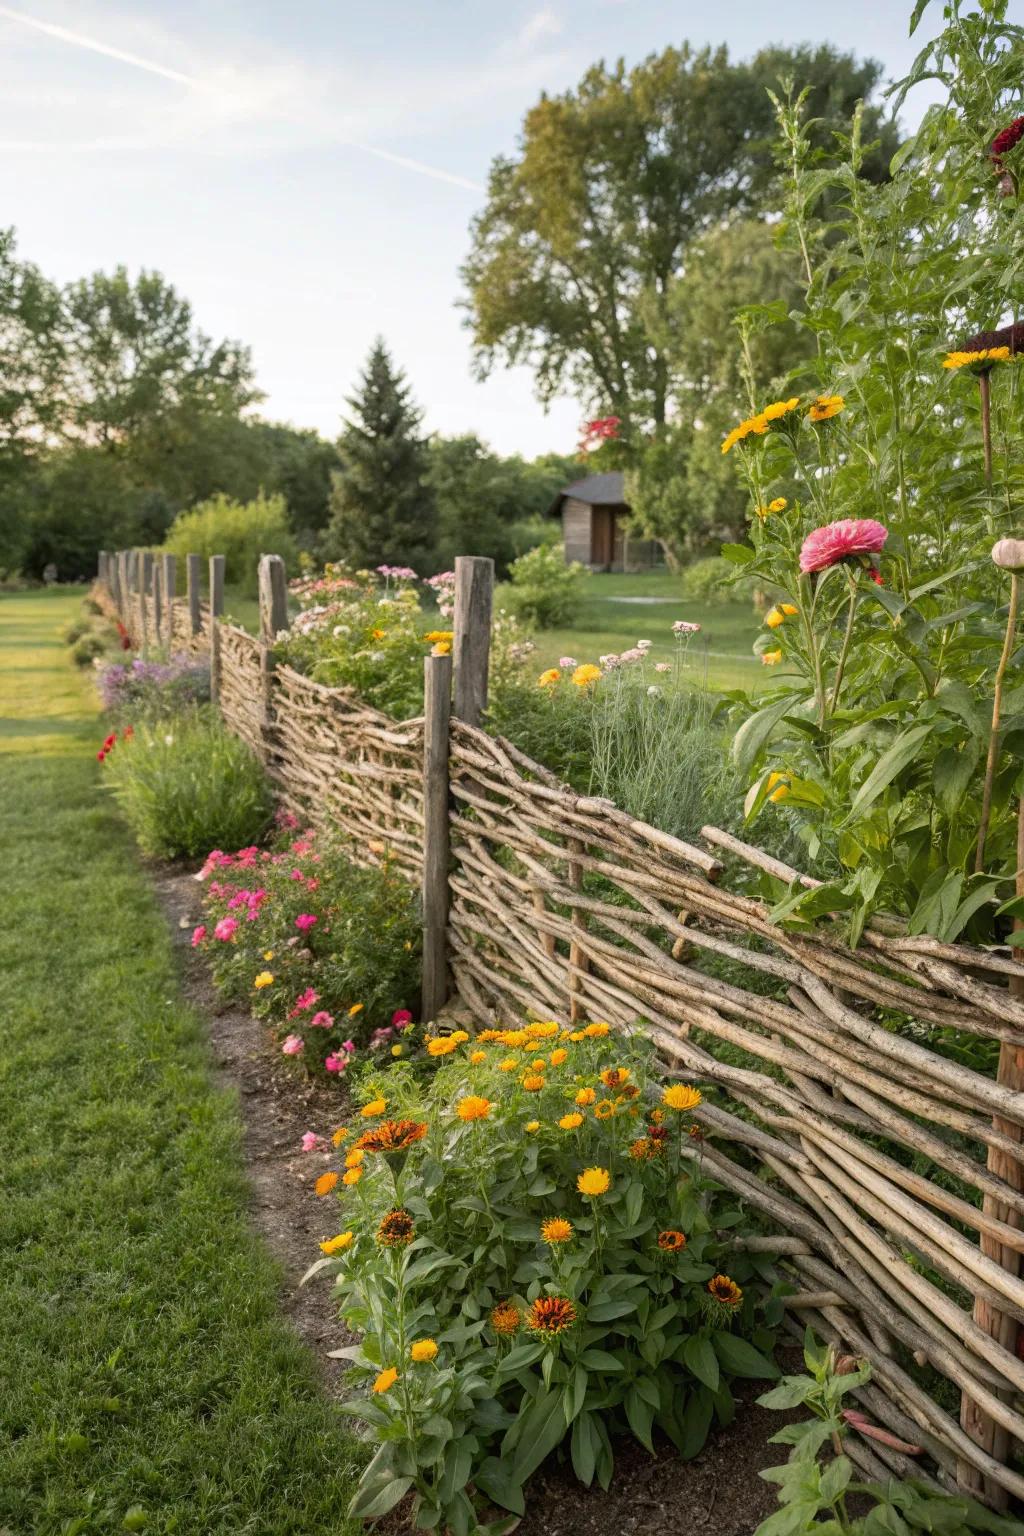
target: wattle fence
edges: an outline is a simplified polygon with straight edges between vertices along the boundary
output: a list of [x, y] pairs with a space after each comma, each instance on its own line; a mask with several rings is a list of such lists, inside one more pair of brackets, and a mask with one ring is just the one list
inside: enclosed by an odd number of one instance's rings
[[[200, 600], [198, 560], [189, 556], [187, 596], [176, 598], [174, 564], [124, 551], [101, 559], [98, 592], [139, 644], [210, 653], [214, 696], [226, 722], [259, 753], [284, 803], [347, 839], [357, 860], [394, 859], [424, 893], [425, 1018], [445, 1008], [484, 1025], [536, 1017], [643, 1025], [656, 1039], [667, 1068], [713, 1090], [697, 1112], [705, 1133], [691, 1155], [763, 1217], [765, 1236], [747, 1242], [768, 1280], [788, 1281], [787, 1318], [871, 1359], [874, 1381], [858, 1392], [863, 1408], [910, 1449], [865, 1440], [848, 1447], [869, 1476], [931, 1475], [946, 1488], [967, 1487], [998, 1507], [1024, 1498], [1024, 1283], [1019, 1275], [1024, 1244], [1024, 970], [1009, 948], [982, 950], [907, 934], [896, 921], [868, 927], [859, 949], [851, 950], [827, 923], [800, 934], [770, 923], [767, 904], [725, 888], [723, 858], [743, 861], [791, 882], [817, 883], [714, 827], [693, 847], [598, 800], [582, 797], [478, 723], [486, 696], [491, 562], [468, 559], [457, 564], [454, 656], [427, 658], [425, 716], [399, 723], [274, 661], [273, 637], [288, 624], [283, 566], [275, 556], [261, 561], [261, 635], [258, 639], [222, 621], [223, 560], [212, 560], [208, 603]], [[940, 1048], [960, 1034], [993, 1042], [994, 1076], [961, 1065]]]

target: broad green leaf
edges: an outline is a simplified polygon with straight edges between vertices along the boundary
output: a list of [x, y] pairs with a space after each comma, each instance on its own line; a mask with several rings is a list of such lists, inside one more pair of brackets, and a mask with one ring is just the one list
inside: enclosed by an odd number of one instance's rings
[[802, 702], [797, 696], [787, 695], [760, 709], [746, 719], [736, 732], [732, 745], [732, 757], [739, 771], [744, 774], [750, 769], [774, 729], [789, 712], [800, 707]]
[[716, 1331], [712, 1336], [715, 1350], [722, 1365], [729, 1374], [754, 1379], [777, 1379], [780, 1373], [777, 1366], [745, 1339], [722, 1331]]
[[497, 1504], [520, 1516], [525, 1515], [525, 1502], [521, 1483], [513, 1476], [507, 1461], [490, 1455], [474, 1473], [474, 1483]]
[[378, 1518], [388, 1513], [400, 1502], [414, 1482], [413, 1477], [389, 1477], [387, 1481], [373, 1481], [364, 1486], [365, 1480], [360, 1484], [349, 1506], [350, 1516], [364, 1520]]
[[561, 1389], [540, 1392], [526, 1408], [523, 1414], [513, 1457], [512, 1474], [521, 1482], [525, 1482], [563, 1438], [567, 1428], [563, 1407]]
[[713, 1392], [718, 1388], [720, 1375], [718, 1358], [710, 1339], [704, 1334], [696, 1334], [688, 1338], [683, 1348], [683, 1361], [692, 1374]]
[[600, 1447], [600, 1442], [593, 1423], [593, 1415], [588, 1412], [582, 1414], [573, 1425], [571, 1444], [571, 1457], [574, 1471], [582, 1484], [589, 1487], [593, 1480], [597, 1455]]
[[744, 565], [752, 563], [756, 558], [756, 552], [749, 545], [734, 543], [724, 543], [720, 551], [722, 558], [734, 564]]
[[915, 757], [920, 746], [934, 729], [933, 722], [911, 727], [900, 734], [878, 761], [870, 774], [857, 791], [846, 820], [850, 821], [865, 812], [896, 777]]

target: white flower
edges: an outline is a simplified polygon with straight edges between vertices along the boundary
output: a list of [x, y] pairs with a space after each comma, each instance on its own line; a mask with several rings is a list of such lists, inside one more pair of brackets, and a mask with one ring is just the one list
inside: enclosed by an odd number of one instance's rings
[[169, 746], [173, 744], [174, 738], [172, 734], [168, 734], [164, 736], [164, 740], [165, 744]]
[[636, 642], [636, 648], [645, 651], [651, 648], [652, 642], [647, 639], [641, 639]]
[[660, 662], [654, 664], [654, 670], [659, 673], [668, 673], [671, 669], [670, 663]]
[[648, 697], [654, 698], [662, 696], [662, 689], [654, 684], [647, 687], [647, 693]]

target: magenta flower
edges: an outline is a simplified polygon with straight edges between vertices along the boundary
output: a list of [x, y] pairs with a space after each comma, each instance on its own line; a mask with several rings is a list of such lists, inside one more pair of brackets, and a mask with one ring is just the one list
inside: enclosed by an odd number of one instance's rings
[[319, 995], [314, 988], [308, 986], [296, 999], [295, 1004], [288, 1016], [290, 1018], [313, 1007], [319, 1000]]
[[214, 937], [218, 940], [226, 942], [232, 939], [239, 926], [238, 920], [232, 917], [225, 917], [218, 922], [214, 930]]
[[281, 1048], [283, 1053], [289, 1055], [296, 1055], [300, 1053], [304, 1050], [304, 1040], [299, 1036], [292, 1034], [287, 1037], [283, 1043]]
[[314, 914], [304, 913], [297, 916], [295, 920], [295, 926], [303, 932], [312, 928], [317, 923], [318, 917]]
[[205, 925], [200, 924], [194, 928], [191, 939], [191, 944], [193, 948], [198, 947], [206, 937], [207, 931]]
[[406, 1009], [399, 1009], [393, 1013], [391, 1022], [393, 1026], [403, 1029], [412, 1023], [412, 1015], [410, 1011]]
[[333, 1016], [328, 1012], [321, 1010], [314, 1014], [310, 1021], [310, 1027], [321, 1027], [327, 1029], [332, 1028], [334, 1023]]
[[324, 1068], [329, 1073], [343, 1073], [347, 1065], [347, 1057], [343, 1057], [333, 1053], [324, 1059]]
[[804, 541], [800, 556], [800, 570], [806, 574], [824, 570], [851, 556], [880, 554], [888, 536], [888, 529], [873, 519], [844, 519], [814, 530]]
[[313, 1151], [317, 1148], [319, 1141], [319, 1137], [310, 1130], [303, 1134], [301, 1144], [303, 1152]]

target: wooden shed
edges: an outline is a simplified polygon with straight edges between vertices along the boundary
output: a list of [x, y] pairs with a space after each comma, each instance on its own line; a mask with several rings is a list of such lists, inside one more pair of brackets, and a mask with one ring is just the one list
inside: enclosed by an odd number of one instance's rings
[[655, 541], [631, 538], [625, 533], [630, 510], [624, 499], [624, 477], [621, 471], [612, 471], [589, 476], [567, 486], [556, 498], [550, 510], [552, 516], [560, 516], [566, 560], [580, 562], [595, 570], [618, 571], [647, 569], [661, 562], [661, 550]]

